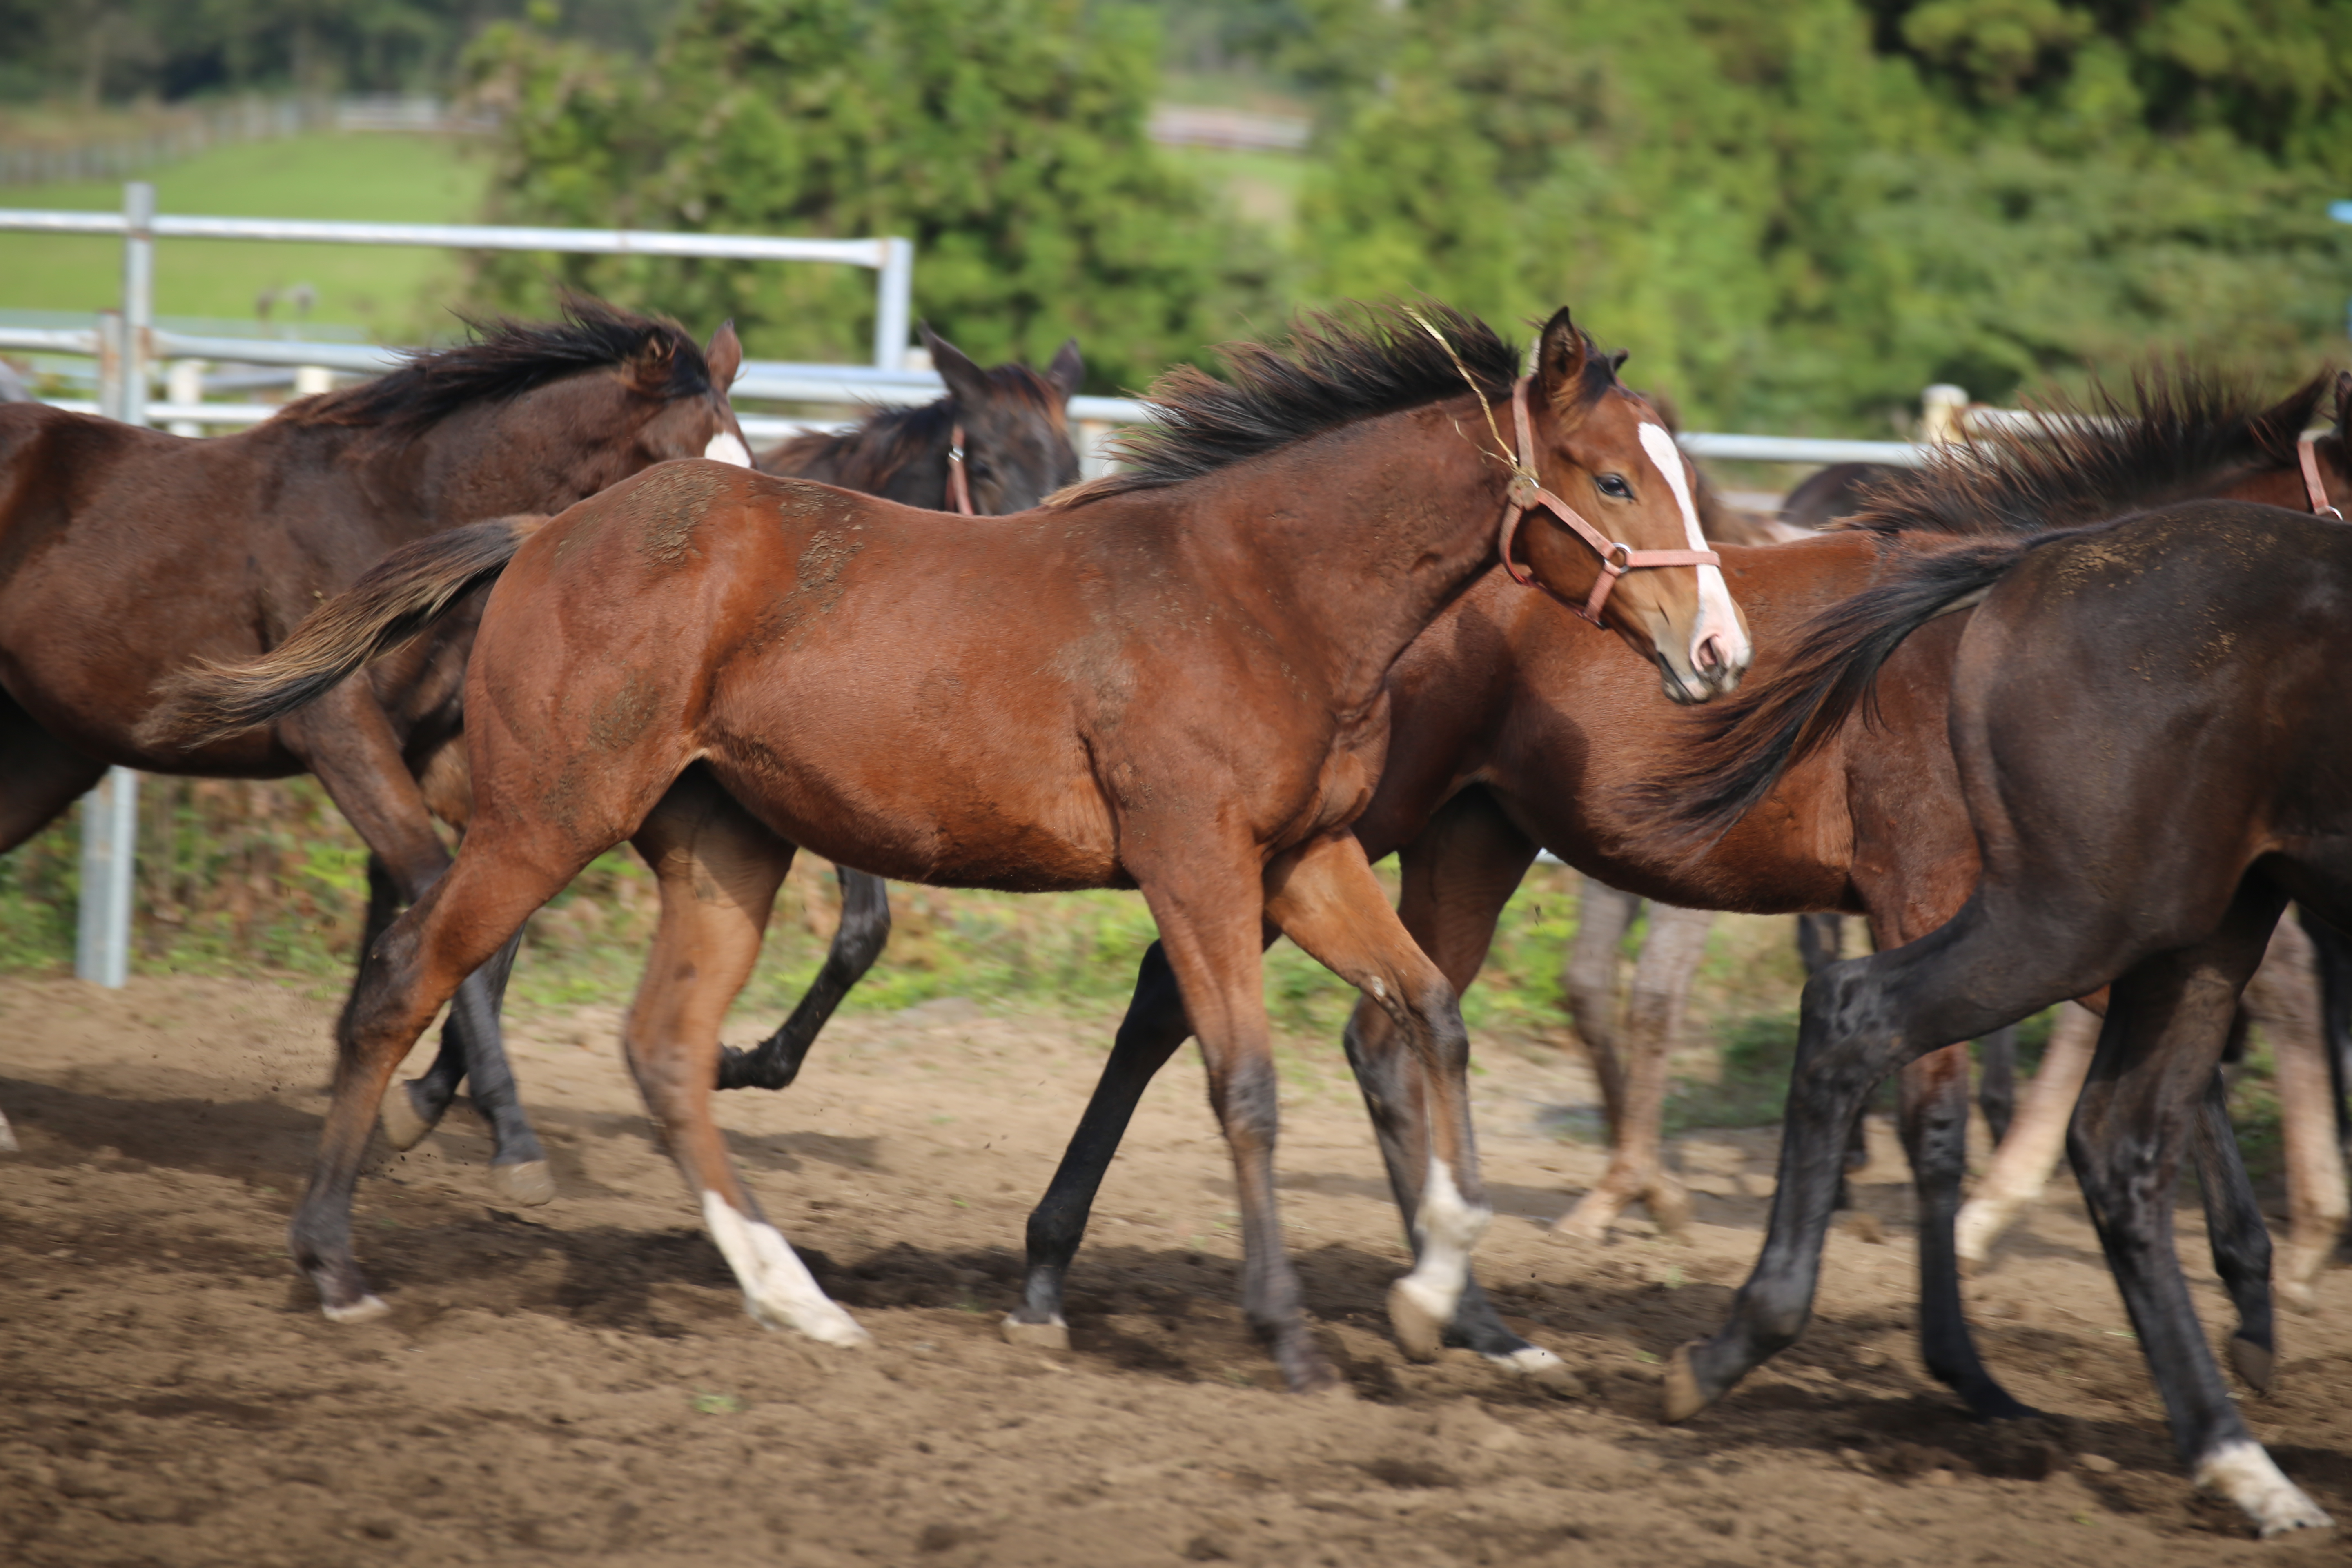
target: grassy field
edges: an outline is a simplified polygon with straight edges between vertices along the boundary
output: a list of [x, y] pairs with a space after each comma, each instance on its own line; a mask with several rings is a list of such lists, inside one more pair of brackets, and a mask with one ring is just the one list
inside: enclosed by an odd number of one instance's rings
[[[151, 172], [161, 210], [184, 214], [415, 222], [474, 221], [481, 210], [489, 165], [457, 141], [442, 137], [325, 133], [225, 147]], [[318, 292], [312, 321], [360, 327], [373, 341], [399, 342], [450, 334], [446, 306], [457, 298], [459, 260], [446, 251], [396, 247], [169, 240], [159, 243], [156, 306], [160, 315], [250, 320], [261, 292], [307, 282]], [[0, 232], [0, 307], [91, 312], [119, 303], [121, 260], [119, 241]], [[71, 184], [0, 188], [0, 205], [15, 207], [120, 210], [120, 184]]]

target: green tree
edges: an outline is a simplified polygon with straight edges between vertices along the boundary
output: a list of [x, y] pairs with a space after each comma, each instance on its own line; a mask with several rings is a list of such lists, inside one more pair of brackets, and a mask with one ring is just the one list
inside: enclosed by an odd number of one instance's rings
[[[1003, 0], [985, 7], [942, 0], [698, 0], [646, 67], [509, 26], [488, 33], [472, 58], [480, 90], [506, 111], [494, 207], [499, 220], [800, 235], [905, 235], [918, 245], [917, 310], [979, 358], [1045, 358], [1066, 335], [1080, 338], [1097, 386], [1132, 385], [1224, 332], [1265, 296], [1273, 259], [1148, 141], [1144, 127], [1157, 76], [1158, 35], [1145, 12], [1074, 0]], [[555, 280], [708, 325], [730, 315], [756, 354], [862, 359], [871, 334], [871, 278], [846, 268], [570, 258], [485, 264], [484, 291], [501, 305], [538, 309]]]

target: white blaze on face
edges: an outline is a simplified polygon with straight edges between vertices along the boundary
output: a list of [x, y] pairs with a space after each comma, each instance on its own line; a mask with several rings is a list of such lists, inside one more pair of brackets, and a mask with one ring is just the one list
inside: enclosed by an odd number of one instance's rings
[[730, 431], [721, 431], [708, 442], [703, 455], [706, 458], [747, 468], [753, 466], [751, 455], [744, 442]]
[[[1719, 566], [1698, 566], [1699, 608], [1690, 644], [1694, 668], [1697, 665], [1696, 651], [1709, 636], [1718, 636], [1732, 669], [1744, 669], [1750, 661], [1751, 651]], [[1707, 550], [1686, 474], [1684, 458], [1669, 432], [1660, 425], [1645, 421], [1637, 426], [1641, 444], [1667, 483], [1683, 515], [1689, 549], [1698, 551]]]

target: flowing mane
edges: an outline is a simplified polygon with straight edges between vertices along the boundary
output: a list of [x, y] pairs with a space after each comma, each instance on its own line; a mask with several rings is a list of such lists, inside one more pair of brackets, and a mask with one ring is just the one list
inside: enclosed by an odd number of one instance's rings
[[[816, 431], [794, 437], [761, 454], [762, 470], [786, 474], [800, 473], [825, 461], [837, 465], [829, 481], [849, 489], [878, 492], [894, 474], [945, 445], [953, 419], [951, 396], [910, 407], [876, 409], [855, 427], [838, 433]], [[1065, 394], [1042, 374], [1025, 365], [1007, 363], [984, 371], [992, 395], [1030, 404], [1059, 422], [1065, 410]]]
[[[1922, 468], [1866, 485], [1861, 510], [1833, 526], [1878, 533], [1887, 558], [1876, 583], [1823, 611], [1803, 628], [1782, 672], [1693, 716], [1681, 758], [1636, 792], [1644, 809], [1696, 838], [1716, 838], [1765, 797], [1787, 768], [1823, 746], [1857, 709], [1868, 711], [1874, 682], [1884, 661], [1925, 622], [1979, 598], [2039, 544], [2123, 515], [2217, 489], [2255, 467], [2293, 467], [2295, 444], [2336, 379], [2327, 371], [2267, 407], [2244, 387], [2186, 367], [2148, 369], [2134, 375], [2128, 397], [2096, 389], [2082, 405], [2052, 399], [2032, 426], [1956, 447]], [[1950, 543], [1931, 547], [1898, 535], [1949, 535]]]
[[[1153, 417], [1121, 432], [1112, 443], [1124, 471], [1065, 490], [1050, 503], [1058, 506], [1177, 484], [1345, 425], [1459, 395], [1465, 391], [1464, 368], [1490, 402], [1506, 403], [1519, 372], [1520, 353], [1482, 321], [1441, 304], [1389, 301], [1312, 315], [1281, 345], [1239, 341], [1216, 349], [1229, 379], [1221, 380], [1194, 366], [1181, 366], [1159, 377], [1146, 395]], [[1590, 374], [1614, 381], [1613, 359], [1594, 354]], [[1423, 320], [1444, 334], [1453, 354], [1423, 330]]]
[[631, 365], [639, 392], [664, 400], [709, 392], [710, 373], [701, 350], [680, 326], [667, 320], [642, 316], [582, 295], [568, 295], [562, 301], [561, 322], [527, 322], [500, 318], [467, 320], [473, 340], [447, 349], [415, 353], [404, 365], [381, 377], [293, 403], [280, 417], [305, 426], [373, 426], [405, 433], [437, 422], [477, 402], [513, 397], [584, 370]]
[[2245, 385], [2196, 368], [2152, 366], [2135, 374], [2127, 395], [2096, 385], [2081, 402], [2055, 397], [2034, 402], [2032, 425], [1943, 448], [1920, 468], [1873, 480], [1861, 492], [1861, 510], [1828, 526], [1888, 534], [1912, 530], [1966, 537], [2032, 537], [2175, 500], [2247, 468], [2293, 464], [2294, 445], [2335, 383], [2334, 372], [2324, 372], [2274, 404], [2265, 405]]

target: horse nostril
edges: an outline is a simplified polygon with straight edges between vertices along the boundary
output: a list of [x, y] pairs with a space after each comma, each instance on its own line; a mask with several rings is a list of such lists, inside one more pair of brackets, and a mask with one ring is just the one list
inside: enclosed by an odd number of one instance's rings
[[1727, 669], [1729, 664], [1728, 652], [1721, 634], [1716, 633], [1703, 638], [1696, 650], [1695, 658], [1697, 667], [1703, 671], [1718, 672]]

